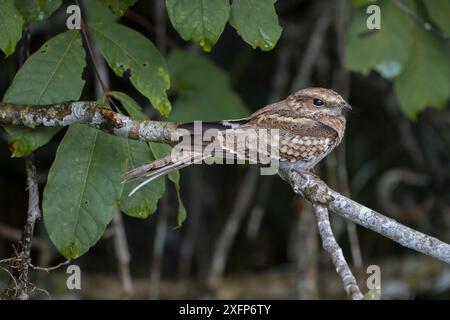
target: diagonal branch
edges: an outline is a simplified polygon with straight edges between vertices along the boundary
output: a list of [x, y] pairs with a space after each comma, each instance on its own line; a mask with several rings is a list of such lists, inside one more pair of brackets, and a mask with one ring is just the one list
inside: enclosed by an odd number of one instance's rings
[[303, 196], [314, 204], [321, 204], [331, 211], [366, 228], [370, 229], [404, 246], [429, 256], [433, 257], [450, 264], [450, 245], [441, 241], [438, 239], [415, 230], [403, 225], [395, 220], [387, 217], [348, 198], [329, 188], [325, 183], [312, 173], [305, 172], [301, 172], [293, 170], [289, 171], [285, 170], [280, 172], [281, 177], [289, 182], [295, 193], [299, 194]]
[[355, 278], [343, 254], [342, 250], [338, 244], [333, 234], [330, 223], [327, 206], [319, 204], [314, 204], [314, 210], [316, 215], [319, 233], [321, 237], [323, 247], [329, 254], [336, 269], [336, 271], [341, 278], [346, 292], [353, 300], [360, 300], [364, 297], [358, 286]]

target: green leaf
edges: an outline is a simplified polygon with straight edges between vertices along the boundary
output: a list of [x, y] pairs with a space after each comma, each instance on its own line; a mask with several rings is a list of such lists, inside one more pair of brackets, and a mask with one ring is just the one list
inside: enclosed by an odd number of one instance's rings
[[231, 12], [230, 23], [237, 31], [240, 36], [249, 44], [254, 48], [258, 47], [264, 51], [268, 51], [274, 48], [282, 33], [282, 29], [278, 22], [278, 17], [275, 10], [274, 4], [277, 0], [234, 0], [232, 5]]
[[427, 8], [429, 14], [433, 20], [439, 27], [442, 30], [449, 36], [450, 34], [450, 16], [449, 18], [450, 10], [450, 1], [446, 0], [434, 0], [430, 1], [424, 1]]
[[[3, 98], [4, 102], [23, 104], [32, 104], [43, 105], [79, 99], [85, 82], [81, 77], [86, 64], [84, 51], [79, 31], [72, 30], [60, 34], [46, 42], [41, 48], [28, 58], [24, 65], [20, 68]], [[14, 127], [6, 129], [10, 135], [10, 142], [12, 146], [12, 157], [22, 157], [48, 142], [61, 128], [42, 128], [34, 129]]]
[[98, 23], [90, 25], [95, 34], [96, 43], [109, 65], [117, 76], [122, 77], [126, 71], [131, 70], [130, 80], [136, 89], [150, 100], [153, 105], [162, 115], [167, 116], [171, 110], [171, 105], [167, 97], [166, 91], [170, 86], [170, 81], [165, 60], [150, 40], [139, 33], [129, 28], [119, 24], [113, 23]]
[[43, 203], [44, 221], [51, 240], [62, 254], [68, 259], [76, 258], [82, 255], [99, 240], [117, 207], [117, 201], [123, 188], [121, 184], [121, 174], [125, 169], [123, 160], [124, 152], [122, 138], [109, 135], [98, 130], [84, 125], [74, 125], [69, 128], [58, 149], [55, 160], [49, 172], [48, 181], [43, 193]]
[[380, 300], [381, 298], [381, 289], [371, 289], [365, 293], [363, 297], [363, 300]]
[[[346, 55], [346, 65], [349, 70], [367, 73], [372, 69], [376, 69], [384, 77], [389, 79], [393, 78], [399, 74], [403, 68], [408, 58], [413, 41], [413, 29], [414, 23], [410, 17], [401, 12], [397, 6], [391, 1], [384, 0], [377, 3], [380, 7], [381, 13], [381, 30], [367, 30], [366, 20], [369, 16], [366, 12], [366, 7], [362, 7], [354, 10], [347, 36]], [[403, 3], [414, 10], [414, 2], [411, 0], [407, 0]]]
[[122, 92], [115, 91], [111, 91], [107, 94], [115, 98], [121, 102], [123, 106], [130, 116], [132, 118], [138, 120], [145, 120], [149, 118], [143, 113], [141, 107], [135, 102], [136, 101], [126, 94]]
[[86, 17], [87, 15], [88, 24], [95, 23], [112, 23], [118, 21], [119, 17], [112, 13], [106, 4], [101, 0], [90, 0], [84, 2]]
[[173, 121], [188, 121], [199, 120], [210, 121], [224, 119], [239, 118], [248, 115], [248, 111], [240, 98], [232, 89], [226, 73], [203, 56], [191, 52], [176, 50], [171, 53], [168, 59], [168, 62], [174, 90], [178, 95], [174, 105], [174, 109], [169, 119]]
[[174, 184], [177, 197], [178, 201], [178, 205], [177, 224], [177, 228], [181, 227], [187, 217], [187, 212], [183, 202], [181, 198], [179, 182], [173, 181], [171, 178], [171, 180]]
[[55, 12], [61, 5], [62, 1], [60, 0], [15, 0], [15, 4], [18, 10], [27, 22], [38, 21], [43, 21]]
[[425, 31], [419, 27], [415, 27], [414, 33], [415, 38], [410, 57], [402, 73], [394, 81], [394, 88], [398, 101], [403, 112], [411, 119], [415, 119], [419, 112], [428, 106], [440, 109], [444, 107], [450, 95], [450, 65], [446, 48], [443, 42], [433, 34]]
[[22, 17], [16, 8], [14, 4], [14, 0], [3, 0], [0, 6], [0, 48], [4, 53], [7, 57], [12, 54], [15, 50], [16, 44], [20, 39], [22, 35], [22, 27], [24, 22]]
[[204, 51], [210, 51], [224, 30], [225, 25], [229, 18], [230, 10], [229, 0], [166, 0], [166, 6], [168, 14], [173, 26], [184, 40], [190, 40], [200, 45]]
[[35, 129], [18, 127], [7, 127], [6, 129], [9, 134], [9, 141], [11, 153], [11, 157], [23, 157], [27, 155], [34, 150], [48, 143], [55, 134], [59, 132], [61, 128], [54, 127], [40, 128]]
[[132, 6], [138, 1], [136, 0], [99, 0], [109, 8], [115, 15], [120, 16], [124, 15], [130, 6]]
[[[142, 218], [146, 218], [156, 210], [158, 201], [163, 195], [165, 191], [165, 178], [161, 177], [147, 184], [132, 196], [130, 197], [127, 195], [140, 183], [147, 179], [144, 177], [131, 182], [125, 183], [122, 194], [120, 198], [119, 205], [120, 209], [128, 215], [133, 217]], [[143, 142], [123, 139], [123, 144], [125, 148], [126, 166], [127, 171], [149, 162], [155, 160], [149, 145]]]
[[375, 3], [379, 0], [351, 0], [352, 6], [355, 7], [366, 6], [366, 7], [371, 4]]

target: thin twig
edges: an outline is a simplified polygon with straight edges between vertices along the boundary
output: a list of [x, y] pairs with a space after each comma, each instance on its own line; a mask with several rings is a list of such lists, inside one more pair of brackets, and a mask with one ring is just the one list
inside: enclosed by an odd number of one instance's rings
[[417, 24], [426, 31], [432, 33], [445, 40], [449, 40], [450, 36], [446, 34], [442, 31], [441, 30], [436, 28], [429, 22], [425, 20], [417, 15], [411, 10], [400, 0], [393, 0], [393, 2], [401, 11], [407, 15]]
[[330, 16], [328, 13], [329, 9], [325, 9], [320, 15], [318, 20], [315, 24], [307, 45], [305, 53], [302, 58], [301, 62], [299, 66], [299, 71], [292, 82], [291, 91], [295, 91], [306, 86], [309, 83], [312, 71], [317, 61], [327, 30], [329, 26], [331, 21]]
[[36, 287], [34, 284], [31, 290], [31, 292], [38, 291], [38, 292], [42, 292], [46, 295], [48, 300], [51, 300], [51, 296], [49, 292], [46, 290], [42, 288]]
[[198, 234], [203, 212], [202, 208], [203, 206], [202, 196], [203, 188], [203, 170], [202, 166], [191, 166], [189, 173], [189, 196], [190, 200], [189, 213], [189, 219], [185, 222], [186, 226], [185, 234], [181, 244], [178, 271], [178, 282], [176, 291], [179, 297], [182, 298], [186, 295], [188, 280], [190, 274], [194, 252], [199, 242], [199, 238]]
[[213, 296], [216, 296], [217, 291], [222, 281], [228, 255], [242, 220], [247, 212], [254, 195], [258, 178], [258, 169], [256, 166], [252, 166], [248, 171], [239, 189], [238, 189], [235, 203], [222, 231], [217, 238], [207, 282], [208, 289]]
[[124, 227], [122, 219], [122, 214], [119, 209], [113, 216], [113, 220], [112, 221], [114, 229], [114, 233], [115, 253], [118, 264], [119, 272], [122, 284], [122, 286], [126, 299], [131, 299], [134, 295], [134, 289], [129, 266], [130, 258], [130, 254], [128, 249], [128, 245]]
[[362, 294], [343, 254], [342, 250], [338, 244], [332, 232], [327, 208], [323, 205], [317, 204], [313, 204], [316, 217], [320, 236], [321, 236], [323, 248], [329, 253], [338, 274], [341, 278], [346, 292], [352, 300], [359, 300], [363, 298]]
[[156, 44], [159, 50], [163, 54], [165, 54], [167, 50], [167, 25], [166, 6], [165, 1], [161, 0], [156, 0], [154, 9], [155, 13], [156, 29]]
[[[350, 90], [350, 78], [348, 70], [345, 67], [345, 57], [346, 31], [348, 28], [350, 10], [348, 2], [345, 0], [340, 0], [336, 3], [335, 28], [335, 32], [337, 40], [338, 54], [339, 59], [334, 73], [333, 82], [333, 87], [337, 89], [347, 101], [349, 100]], [[349, 185], [346, 155], [346, 150], [347, 150], [345, 141], [342, 141], [340, 147], [337, 151], [337, 164], [338, 190], [346, 196], [350, 198], [350, 189]], [[363, 263], [360, 244], [356, 226], [352, 221], [346, 221], [346, 227], [349, 238], [351, 252], [353, 264], [357, 271], [357, 274], [361, 275], [363, 271]]]
[[[90, 40], [86, 31], [86, 23], [85, 21], [83, 11], [82, 13], [82, 21], [83, 27], [82, 25], [81, 32], [83, 37], [90, 57], [93, 64], [95, 73], [96, 73], [97, 79], [99, 82], [103, 90], [103, 92], [107, 92], [106, 86], [103, 82], [103, 80], [99, 73], [99, 67], [98, 67], [96, 59], [94, 59], [95, 55], [91, 45]], [[81, 7], [79, 0], [75, 0], [76, 4], [80, 9]]]
[[[89, 56], [91, 60], [94, 67], [94, 71], [98, 82], [102, 89], [102, 91], [106, 98], [113, 107], [115, 111], [118, 111], [119, 109], [114, 101], [111, 96], [106, 94], [109, 90], [108, 72], [106, 66], [105, 68], [105, 63], [102, 59], [97, 49], [91, 43], [87, 29], [87, 24], [85, 18], [82, 21], [81, 35], [83, 36], [84, 42], [88, 50]], [[81, 8], [79, 1], [75, 0], [75, 3]]]
[[[0, 265], [0, 269], [6, 272], [7, 273], [14, 284], [14, 288], [15, 290], [14, 295], [10, 296], [12, 295], [7, 294], [5, 295], [9, 298], [16, 298], [18, 295], [19, 286], [17, 282], [17, 281], [14, 276], [8, 269], [1, 266]], [[11, 289], [11, 286], [9, 286], [9, 288], [5, 290], [8, 291]], [[5, 259], [1, 261], [0, 262], [8, 260], [12, 260], [10, 259]]]
[[56, 270], [70, 263], [71, 261], [70, 259], [51, 267], [46, 267], [34, 266], [34, 265], [30, 263], [30, 267], [35, 270], [40, 271], [44, 271], [48, 273], [52, 271]]
[[299, 299], [307, 300], [319, 298], [318, 279], [318, 243], [317, 230], [315, 227], [315, 221], [312, 207], [303, 199], [298, 199], [298, 204], [296, 210], [298, 215], [297, 219], [297, 223], [295, 227], [298, 235], [297, 235], [296, 239], [298, 243], [296, 247], [296, 267], [297, 279], [296, 294]]
[[167, 192], [160, 201], [160, 206], [157, 223], [153, 247], [153, 255], [151, 263], [150, 277], [149, 296], [150, 299], [155, 300], [159, 298], [160, 294], [160, 288], [161, 270], [163, 262], [164, 252], [165, 245], [168, 226], [169, 207], [168, 198]]
[[28, 272], [31, 261], [30, 255], [31, 251], [31, 244], [34, 232], [34, 229], [36, 220], [40, 218], [41, 214], [39, 206], [39, 192], [37, 180], [36, 169], [34, 162], [34, 154], [32, 153], [25, 158], [25, 162], [27, 178], [27, 186], [29, 194], [27, 219], [24, 228], [20, 245], [20, 251], [18, 254], [21, 263], [19, 267], [14, 269], [15, 272], [20, 280], [19, 285], [19, 290], [17, 298], [21, 300], [28, 300], [29, 296], [28, 287], [29, 283]]

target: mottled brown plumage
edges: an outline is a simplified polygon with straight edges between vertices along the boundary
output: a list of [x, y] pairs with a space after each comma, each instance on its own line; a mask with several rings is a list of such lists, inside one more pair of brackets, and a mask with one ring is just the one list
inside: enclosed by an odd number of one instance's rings
[[[351, 109], [348, 103], [338, 94], [332, 90], [321, 88], [309, 88], [295, 92], [282, 101], [272, 104], [261, 109], [244, 119], [228, 120], [207, 124], [206, 128], [215, 128], [217, 141], [226, 153], [240, 159], [245, 159], [255, 162], [259, 162], [259, 156], [264, 155], [280, 161], [280, 166], [294, 167], [303, 170], [309, 170], [334, 149], [341, 141], [344, 134], [346, 122], [346, 112]], [[193, 152], [175, 160], [168, 157], [140, 167], [124, 174], [127, 181], [144, 175], [150, 178], [136, 188], [133, 193], [143, 185], [160, 176], [206, 158], [211, 154], [205, 154]], [[191, 123], [179, 126], [185, 128], [193, 135]], [[276, 140], [276, 152], [269, 147], [275, 144]], [[260, 135], [265, 132], [269, 133], [265, 138]], [[202, 143], [200, 150], [205, 147]]]

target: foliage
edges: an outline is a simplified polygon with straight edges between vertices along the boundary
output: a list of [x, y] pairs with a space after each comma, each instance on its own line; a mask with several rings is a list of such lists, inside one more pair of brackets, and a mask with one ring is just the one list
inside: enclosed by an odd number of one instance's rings
[[15, 0], [16, 7], [26, 22], [39, 21], [43, 21], [55, 12], [61, 5], [62, 1], [60, 0]]
[[[156, 210], [158, 201], [166, 190], [165, 177], [160, 178], [144, 187], [131, 198], [127, 195], [141, 180], [121, 185], [122, 172], [169, 154], [172, 150], [169, 146], [153, 143], [148, 144], [112, 136], [84, 125], [73, 125], [67, 131], [59, 146], [44, 189], [43, 208], [45, 226], [53, 243], [66, 258], [76, 258], [83, 254], [100, 239], [115, 211], [120, 210], [131, 217], [146, 218]], [[93, 36], [94, 42], [115, 74], [120, 77], [126, 76], [134, 87], [164, 116], [168, 116], [172, 108], [166, 93], [170, 86], [169, 71], [164, 58], [150, 40], [138, 32], [115, 22], [136, 0], [94, 0], [87, 4], [88, 29]], [[18, 72], [3, 98], [5, 102], [43, 105], [80, 99], [85, 82], [82, 75], [86, 65], [86, 54], [83, 48], [80, 30], [72, 30], [56, 35], [30, 56]], [[208, 118], [243, 116], [246, 110], [238, 96], [234, 93], [224, 72], [203, 57], [177, 49], [169, 57], [171, 74], [175, 82], [172, 92], [180, 94], [175, 103], [176, 111], [170, 116], [186, 122], [190, 117], [202, 114]], [[61, 1], [10, 0], [0, 7], [4, 32], [0, 36], [0, 46], [7, 56], [12, 54], [20, 37], [23, 23], [45, 20], [61, 5]], [[57, 128], [8, 128], [13, 157], [21, 157], [46, 144], [61, 129]], [[126, 112], [133, 118], [142, 120], [147, 118], [133, 98], [123, 92], [113, 91], [106, 95], [119, 101]], [[179, 172], [169, 174], [169, 179], [174, 184], [179, 203], [178, 226], [186, 219], [186, 211], [180, 197]], [[228, 18], [229, 7], [227, 4], [222, 26], [217, 27], [220, 19], [209, 21], [214, 30], [222, 29]], [[197, 38], [207, 37], [211, 47], [219, 38], [206, 33]], [[184, 72], [197, 75], [185, 78]], [[207, 19], [197, 16], [204, 24]]]
[[198, 120], [211, 121], [225, 119], [239, 118], [248, 115], [248, 111], [237, 94], [231, 88], [227, 74], [222, 70], [209, 62], [209, 60], [202, 56], [191, 52], [176, 50], [171, 53], [168, 59], [168, 63], [173, 85], [173, 89], [177, 94], [177, 98], [174, 103], [174, 110], [169, 119], [173, 121], [191, 121]]
[[[12, 103], [33, 104], [43, 105], [79, 99], [85, 82], [81, 77], [86, 64], [80, 33], [74, 30], [62, 33], [49, 40], [38, 50], [32, 54], [15, 76], [11, 85], [3, 97], [3, 101]], [[58, 132], [60, 128], [44, 128], [34, 129], [14, 127], [8, 129], [13, 157], [22, 157], [46, 143]]]
[[171, 110], [171, 105], [167, 97], [166, 92], [170, 85], [167, 67], [163, 57], [149, 39], [146, 38], [139, 33], [122, 25], [115, 23], [93, 23], [89, 25], [95, 36], [96, 43], [111, 68], [118, 76], [122, 77], [127, 70], [131, 72], [130, 80], [134, 87], [151, 101], [153, 105], [162, 115], [167, 116]]
[[[371, 70], [376, 70], [382, 76], [393, 81], [396, 97], [403, 112], [411, 119], [415, 119], [421, 110], [427, 107], [432, 107], [438, 109], [444, 107], [450, 95], [450, 72], [449, 53], [444, 41], [435, 34], [424, 30], [422, 26], [416, 23], [392, 1], [380, 0], [375, 3], [380, 7], [381, 17], [381, 30], [368, 30], [366, 24], [367, 15], [365, 6], [355, 8], [352, 15], [351, 22], [348, 32], [348, 40], [346, 48], [346, 60], [347, 68], [353, 71], [358, 71], [366, 74]], [[444, 32], [448, 32], [448, 17], [446, 13], [450, 8], [450, 2], [445, 1], [426, 1], [426, 8], [436, 25], [440, 26]], [[413, 0], [402, 1], [410, 11], [419, 16], [424, 16], [424, 11], [417, 8]]]
[[222, 32], [229, 17], [229, 12], [230, 8], [228, 0], [166, 0], [167, 12], [174, 27], [184, 40], [191, 40], [201, 45], [204, 51], [210, 51], [212, 47], [217, 41]]
[[22, 32], [23, 19], [14, 4], [14, 0], [5, 0], [0, 7], [0, 48], [4, 53], [7, 56], [11, 55], [14, 51], [17, 43], [20, 40]]
[[223, 31], [228, 20], [230, 19], [230, 24], [234, 27], [244, 40], [254, 48], [258, 47], [265, 51], [271, 50], [275, 45], [281, 35], [282, 30], [278, 23], [278, 18], [275, 11], [274, 4], [276, 0], [234, 0], [231, 8], [228, 0], [166, 0], [167, 11], [173, 26], [184, 40], [191, 40], [195, 43], [200, 44], [204, 51], [210, 51], [219, 38]]
[[244, 40], [254, 48], [259, 47], [261, 50], [266, 51], [273, 49], [281, 35], [282, 29], [278, 23], [278, 18], [276, 14], [274, 6], [275, 0], [235, 0], [232, 5], [231, 12], [230, 24], [234, 27]]

